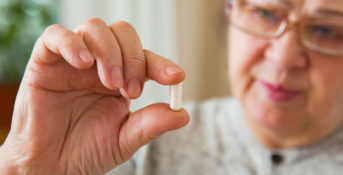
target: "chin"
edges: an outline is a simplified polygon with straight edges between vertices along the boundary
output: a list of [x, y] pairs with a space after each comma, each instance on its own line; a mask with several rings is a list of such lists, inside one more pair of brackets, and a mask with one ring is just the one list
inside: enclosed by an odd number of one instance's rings
[[306, 115], [303, 115], [303, 108], [299, 108], [299, 106], [295, 105], [299, 103], [293, 102], [296, 104], [282, 104], [273, 101], [267, 98], [263, 97], [263, 94], [252, 91], [241, 99], [244, 111], [247, 118], [250, 124], [254, 125], [254, 127], [264, 130], [270, 131], [274, 133], [286, 133], [295, 129], [304, 123]]
[[287, 130], [292, 123], [291, 118], [293, 117], [291, 116], [287, 116], [287, 114], [279, 113], [281, 112], [270, 111], [262, 109], [259, 109], [260, 111], [253, 113], [248, 116], [252, 122], [262, 128], [274, 131], [282, 131]]
[[272, 107], [254, 102], [248, 101], [244, 108], [247, 116], [250, 121], [259, 126], [268, 129], [266, 128], [273, 130], [278, 130], [283, 128], [289, 125], [290, 121], [289, 121], [291, 116], [289, 116], [286, 114], [282, 112], [277, 110]]

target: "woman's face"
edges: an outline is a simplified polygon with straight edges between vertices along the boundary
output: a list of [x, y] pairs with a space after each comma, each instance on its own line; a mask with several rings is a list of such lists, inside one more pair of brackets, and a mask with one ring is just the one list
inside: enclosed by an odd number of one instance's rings
[[[340, 126], [343, 120], [343, 57], [325, 55], [303, 47], [296, 27], [291, 28], [278, 38], [266, 39], [249, 34], [235, 27], [230, 27], [229, 42], [229, 77], [234, 95], [240, 100], [247, 118], [248, 123], [257, 136], [269, 147], [291, 147], [305, 145], [315, 142], [327, 136]], [[330, 20], [334, 23], [343, 26], [343, 0], [246, 0], [247, 3], [257, 3], [261, 6], [272, 6], [276, 9], [283, 9], [287, 5], [288, 13], [294, 15], [297, 20], [312, 19]]]

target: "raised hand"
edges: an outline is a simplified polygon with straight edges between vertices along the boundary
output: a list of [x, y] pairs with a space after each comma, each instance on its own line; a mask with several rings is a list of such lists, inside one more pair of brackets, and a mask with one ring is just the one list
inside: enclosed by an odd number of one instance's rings
[[177, 112], [170, 111], [168, 104], [153, 104], [133, 113], [129, 112], [130, 99], [138, 98], [142, 91], [146, 80], [151, 79], [163, 85], [177, 84], [185, 79], [185, 73], [181, 68], [169, 60], [149, 51], [143, 50], [139, 37], [131, 25], [122, 21], [114, 23], [108, 26], [100, 19], [91, 19], [72, 31], [67, 29], [60, 25], [53, 25], [47, 28], [35, 45], [17, 96], [13, 118], [11, 131], [5, 143], [0, 149], [0, 169], [9, 174], [68, 174], [72, 175], [83, 174], [103, 174], [126, 161], [142, 146], [168, 131], [177, 129], [186, 125], [189, 120], [188, 113], [184, 110]]

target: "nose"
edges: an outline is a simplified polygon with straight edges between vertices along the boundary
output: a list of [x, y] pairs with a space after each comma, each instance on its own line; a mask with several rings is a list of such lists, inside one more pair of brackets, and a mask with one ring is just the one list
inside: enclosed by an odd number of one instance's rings
[[308, 67], [309, 63], [308, 55], [306, 54], [305, 50], [301, 44], [300, 39], [294, 26], [293, 28], [289, 30], [279, 37], [271, 40], [269, 44], [266, 47], [265, 53], [265, 58], [275, 66], [281, 71], [288, 70], [299, 70], [304, 69]]

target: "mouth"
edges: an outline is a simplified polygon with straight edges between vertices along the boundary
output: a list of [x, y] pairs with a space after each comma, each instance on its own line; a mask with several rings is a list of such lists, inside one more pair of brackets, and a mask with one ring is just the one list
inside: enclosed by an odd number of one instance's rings
[[259, 80], [259, 82], [263, 87], [269, 99], [270, 99], [276, 102], [286, 102], [291, 100], [298, 96], [300, 93], [300, 91], [294, 90], [291, 89], [281, 85], [275, 84], [270, 83], [262, 80]]

